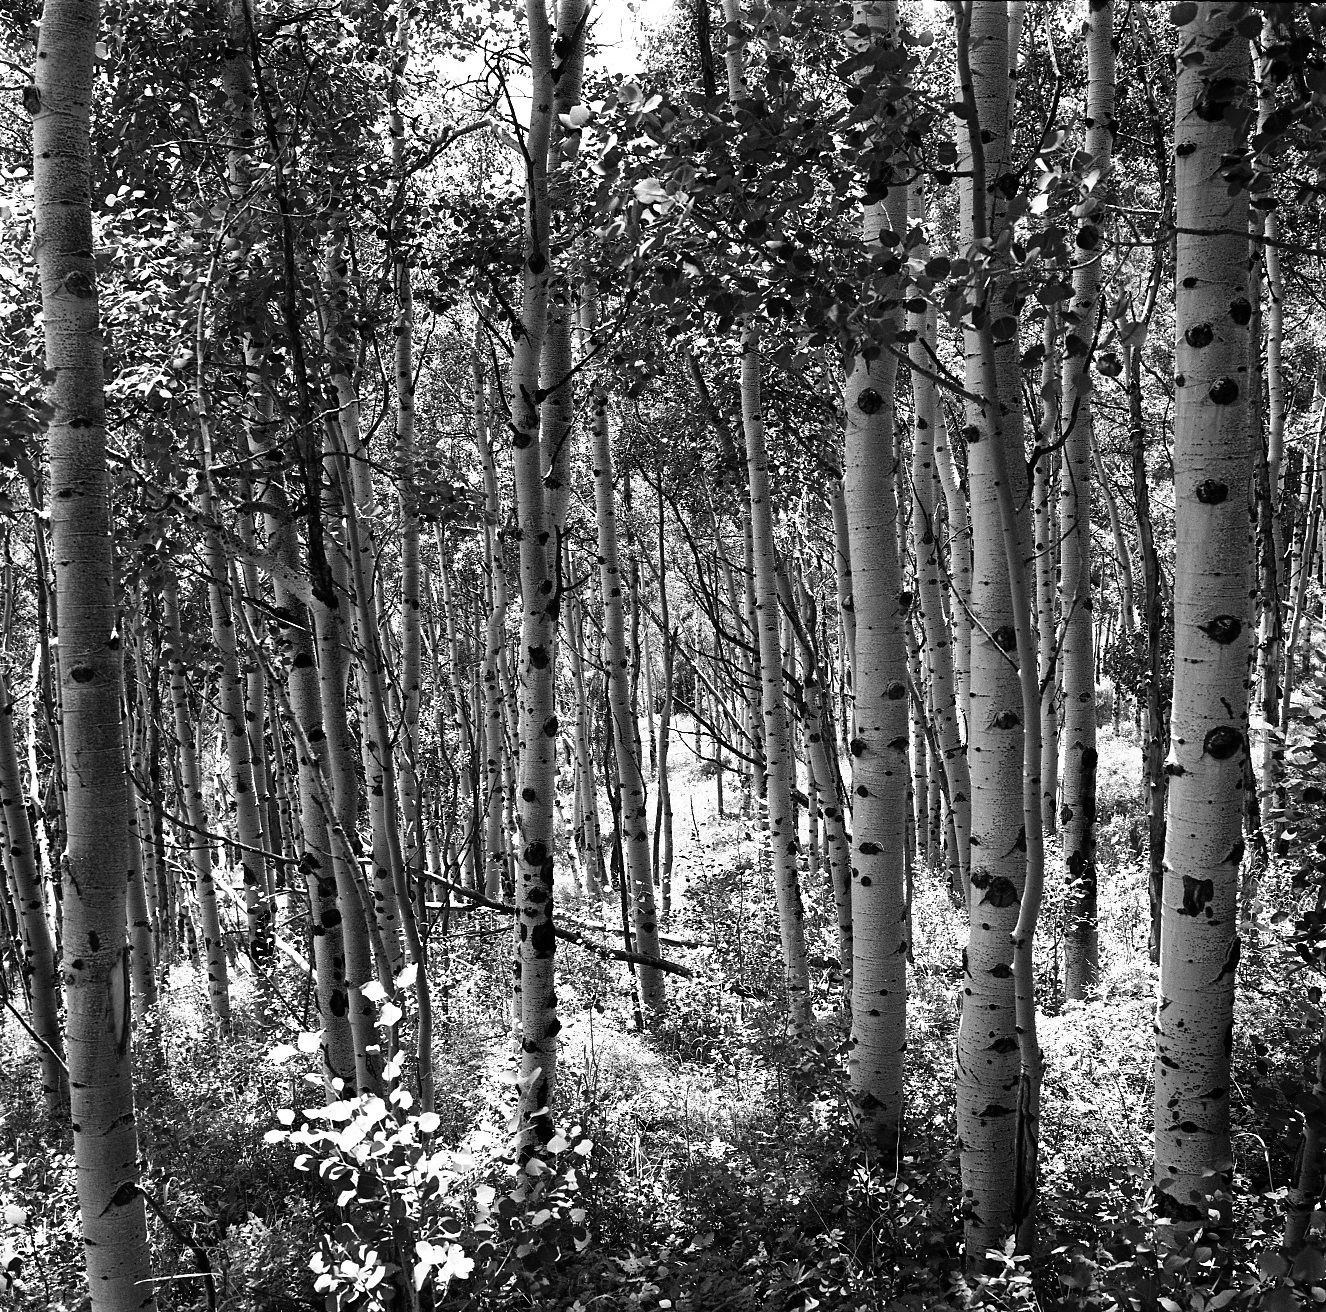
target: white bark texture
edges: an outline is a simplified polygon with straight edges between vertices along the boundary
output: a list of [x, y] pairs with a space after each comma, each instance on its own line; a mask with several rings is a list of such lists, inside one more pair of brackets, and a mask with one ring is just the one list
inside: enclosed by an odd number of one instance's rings
[[803, 908], [797, 869], [798, 842], [792, 798], [795, 770], [785, 704], [771, 491], [762, 412], [759, 345], [757, 331], [749, 325], [742, 331], [741, 393], [749, 491], [755, 626], [758, 637], [762, 696], [763, 758], [769, 850], [776, 896], [790, 1021], [795, 1032], [808, 1033], [812, 1022], [803, 921]]
[[[969, 1261], [981, 1262], [987, 1249], [1000, 1247], [1015, 1228], [1020, 1062], [1015, 1020], [1014, 937], [1027, 874], [1027, 839], [1023, 817], [1024, 717], [1016, 651], [1017, 641], [999, 486], [1000, 473], [1025, 469], [1015, 347], [1002, 330], [991, 376], [978, 328], [966, 329], [966, 391], [986, 398], [985, 404], [967, 402], [966, 427], [972, 549], [969, 762], [972, 788], [969, 940], [964, 959], [964, 982], [957, 1056], [957, 1108], [963, 1184], [963, 1208]], [[986, 193], [974, 197], [970, 182], [962, 187], [962, 234], [968, 240], [979, 227], [996, 239], [1004, 221], [999, 181], [1009, 162], [1008, 119], [1009, 77], [1007, 5], [978, 2], [970, 7], [969, 49], [972, 90], [984, 147]], [[994, 321], [1015, 311], [1002, 300], [1002, 285], [993, 285], [986, 308]], [[970, 123], [959, 129], [962, 171], [971, 168]], [[984, 206], [990, 221], [977, 224], [974, 206]]]
[[[1072, 302], [1066, 314], [1062, 388], [1062, 420], [1065, 430], [1060, 496], [1061, 558], [1060, 606], [1064, 627], [1061, 661], [1064, 707], [1060, 775], [1060, 825], [1065, 866], [1065, 996], [1082, 1000], [1094, 985], [1098, 966], [1096, 846], [1096, 781], [1097, 763], [1092, 599], [1090, 573], [1092, 448], [1094, 439], [1091, 362], [1104, 249], [1100, 225], [1106, 214], [1101, 197], [1091, 191], [1074, 210], [1077, 224]], [[1115, 85], [1112, 0], [1094, 0], [1089, 9], [1086, 36], [1088, 67], [1085, 149], [1101, 179], [1109, 174], [1113, 141]]]
[[[849, 745], [852, 757], [852, 886], [853, 957], [849, 1085], [855, 1113], [868, 1143], [889, 1150], [901, 1133], [906, 1026], [907, 896], [907, 798], [909, 778], [908, 654], [904, 629], [908, 625], [899, 557], [897, 476], [894, 431], [897, 359], [884, 351], [872, 361], [853, 359], [844, 386], [845, 431], [844, 480], [855, 618], [854, 731]], [[891, 189], [887, 200], [865, 208], [862, 239], [866, 249], [878, 246], [881, 233], [907, 231], [907, 189], [901, 185]], [[857, 24], [869, 27], [872, 42], [888, 45], [896, 38], [896, 10], [893, 4], [857, 5]], [[893, 310], [886, 321], [894, 330], [901, 326], [901, 309]]]
[[1241, 827], [1250, 652], [1252, 567], [1251, 512], [1253, 445], [1247, 430], [1248, 297], [1247, 192], [1232, 196], [1221, 174], [1222, 159], [1241, 149], [1247, 128], [1237, 112], [1247, 88], [1249, 43], [1232, 28], [1242, 5], [1206, 0], [1178, 34], [1180, 57], [1175, 115], [1177, 227], [1174, 456], [1176, 508], [1175, 647], [1168, 824], [1162, 897], [1160, 982], [1156, 1034], [1154, 1179], [1163, 1211], [1176, 1220], [1205, 1221], [1211, 1193], [1223, 1187], [1229, 1166], [1229, 1061], [1238, 937], [1236, 931], [1238, 878], [1244, 849]]
[[553, 904], [556, 751], [558, 738], [554, 678], [557, 599], [549, 555], [553, 534], [545, 486], [540, 437], [540, 361], [547, 320], [550, 268], [547, 169], [554, 97], [552, 39], [544, 0], [525, 0], [532, 82], [529, 130], [526, 137], [527, 170], [522, 265], [522, 302], [509, 383], [517, 516], [520, 540], [521, 642], [519, 651], [520, 729], [517, 890], [517, 959], [520, 972], [522, 1109], [536, 1136], [545, 1138], [553, 1132], [548, 1114], [529, 1122], [550, 1105], [556, 1064], [558, 1022], [555, 1015]]
[[154, 1308], [144, 1205], [137, 1181], [137, 1143], [131, 1078], [129, 968], [124, 902], [129, 870], [129, 799], [123, 765], [121, 639], [115, 603], [106, 450], [104, 382], [90, 206], [91, 168], [89, 127], [98, 21], [97, 0], [46, 0], [39, 34], [33, 86], [27, 100], [33, 119], [35, 246], [40, 280], [46, 363], [54, 378], [49, 399], [54, 411], [48, 435], [49, 514], [60, 631], [60, 688], [64, 730], [66, 839], [63, 906], [63, 969], [75, 1164], [87, 1276], [94, 1312], [148, 1312]]

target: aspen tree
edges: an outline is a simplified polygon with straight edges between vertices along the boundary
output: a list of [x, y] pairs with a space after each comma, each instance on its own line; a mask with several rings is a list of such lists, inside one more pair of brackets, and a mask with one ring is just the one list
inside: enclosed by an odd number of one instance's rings
[[[796, 1033], [808, 1033], [812, 1022], [803, 920], [804, 913], [797, 867], [798, 844], [793, 805], [794, 770], [784, 688], [772, 502], [764, 429], [758, 328], [748, 318], [743, 327], [740, 350], [740, 389], [749, 509], [747, 543], [747, 605], [750, 629], [756, 634], [761, 695], [762, 747], [757, 778], [765, 803], [762, 819], [767, 827], [790, 1020]], [[747, 97], [740, 0], [723, 0], [730, 38], [726, 54], [730, 100], [735, 103]]]
[[503, 545], [497, 530], [500, 512], [496, 470], [488, 424], [483, 363], [476, 330], [476, 340], [470, 356], [475, 439], [483, 472], [484, 490], [484, 549], [487, 614], [483, 665], [481, 678], [485, 719], [482, 792], [484, 811], [486, 865], [483, 880], [484, 893], [491, 898], [500, 897], [507, 868], [504, 820], [505, 764], [510, 758], [506, 747], [503, 708], [504, 631], [507, 607], [506, 576]]
[[129, 842], [130, 872], [127, 891], [127, 905], [131, 952], [131, 973], [135, 1020], [141, 1019], [158, 1000], [155, 970], [156, 958], [153, 939], [153, 915], [147, 875], [139, 799], [132, 769], [128, 727], [125, 723], [123, 748], [127, 787], [129, 794]]
[[555, 1074], [558, 1030], [554, 990], [554, 796], [558, 726], [555, 704], [554, 662], [559, 596], [549, 554], [555, 547], [540, 439], [540, 362], [547, 321], [551, 259], [548, 204], [548, 159], [555, 90], [552, 38], [544, 0], [525, 0], [531, 72], [530, 124], [525, 138], [526, 198], [522, 251], [522, 299], [509, 379], [511, 424], [520, 556], [521, 634], [519, 676], [521, 699], [518, 817], [519, 843], [517, 870], [517, 959], [520, 973], [522, 1113], [537, 1139], [551, 1134], [551, 1119], [545, 1113], [535, 1126], [530, 1120], [550, 1107]]
[[69, 1087], [59, 1013], [60, 991], [55, 950], [46, 911], [42, 878], [37, 862], [20, 776], [13, 731], [14, 703], [6, 683], [0, 672], [0, 806], [3, 810], [6, 857], [14, 887], [26, 973], [30, 990], [32, 1028], [37, 1041], [45, 1105], [52, 1114], [61, 1114], [69, 1105]]
[[577, 768], [576, 784], [580, 809], [580, 820], [576, 833], [586, 872], [587, 890], [592, 898], [601, 898], [608, 889], [604, 863], [598, 805], [597, 778], [593, 755], [590, 710], [584, 666], [584, 626], [582, 609], [577, 596], [573, 596], [566, 610], [566, 637], [569, 655], [576, 714], [574, 738]]
[[[599, 577], [603, 612], [603, 658], [620, 801], [619, 827], [624, 861], [622, 876], [631, 893], [636, 951], [648, 956], [660, 956], [648, 830], [647, 801], [641, 752], [637, 736], [631, 732], [632, 712], [622, 570], [616, 523], [613, 468], [606, 393], [595, 380], [590, 397], [591, 466], [594, 478]], [[665, 1008], [664, 974], [654, 967], [641, 966], [638, 971], [641, 1002], [655, 1016]], [[581, 320], [587, 342], [593, 335], [597, 291], [589, 282], [582, 288]]]
[[1154, 1180], [1164, 1216], [1177, 1221], [1205, 1222], [1212, 1198], [1228, 1181], [1232, 1007], [1239, 948], [1236, 930], [1238, 878], [1244, 847], [1241, 824], [1250, 649], [1252, 565], [1250, 502], [1254, 450], [1247, 431], [1248, 298], [1247, 193], [1230, 187], [1221, 175], [1222, 161], [1238, 153], [1246, 140], [1245, 96], [1250, 48], [1236, 26], [1246, 6], [1222, 0], [1174, 6], [1173, 18], [1180, 22], [1175, 121], [1176, 156], [1175, 483], [1176, 511], [1175, 644], [1168, 825], [1161, 913], [1160, 977], [1156, 1040]]
[[189, 846], [205, 952], [209, 1003], [219, 1031], [228, 1035], [230, 1028], [230, 1007], [228, 969], [215, 888], [210, 839], [204, 836], [208, 828], [204, 804], [196, 719], [189, 703], [176, 585], [172, 577], [165, 579], [162, 589], [163, 617], [167, 635], [171, 698], [185, 813], [190, 827]]
[[[935, 436], [944, 423], [934, 383], [923, 373], [913, 370], [914, 424], [912, 460], [913, 520], [917, 580], [930, 672], [928, 687], [935, 707], [933, 726], [946, 779], [946, 794], [958, 848], [950, 857], [960, 877], [954, 887], [962, 890], [965, 899], [969, 883], [970, 835], [970, 776], [965, 748], [961, 740], [952, 645], [942, 603], [941, 552], [938, 492], [939, 480], [935, 465]], [[929, 359], [926, 345], [933, 344], [936, 332], [935, 311], [931, 308], [909, 315], [908, 328], [914, 335], [908, 351], [913, 363], [924, 367]], [[929, 249], [923, 243], [912, 252], [912, 258], [925, 259]], [[923, 220], [919, 188], [912, 218]]]
[[[416, 882], [423, 876], [424, 840], [420, 824], [421, 809], [417, 774], [421, 667], [420, 601], [421, 597], [420, 526], [415, 475], [414, 336], [414, 302], [409, 252], [403, 233], [394, 232], [392, 246], [392, 272], [397, 303], [394, 337], [396, 490], [401, 519], [400, 701], [399, 774], [404, 827], [403, 856], [411, 879]], [[409, 59], [410, 11], [406, 4], [398, 6], [388, 99], [392, 168], [402, 199], [407, 179], [404, 160], [405, 126], [398, 99]]]
[[52, 416], [47, 442], [50, 529], [60, 630], [60, 687], [66, 772], [62, 966], [67, 1012], [67, 1047], [76, 1178], [87, 1275], [94, 1312], [150, 1312], [154, 1307], [143, 1197], [137, 1183], [137, 1143], [131, 1075], [131, 1040], [125, 912], [129, 859], [129, 800], [123, 768], [121, 642], [114, 592], [106, 444], [103, 363], [91, 218], [92, 166], [89, 129], [98, 23], [97, 0], [47, 0], [38, 34], [34, 75], [23, 101], [32, 117], [35, 239]]
[[972, 627], [971, 616], [972, 551], [971, 530], [966, 490], [960, 482], [950, 442], [949, 429], [943, 405], [937, 394], [932, 429], [935, 465], [944, 499], [947, 534], [948, 557], [945, 578], [954, 633], [953, 652], [959, 728], [965, 746], [968, 735], [970, 704]]
[[[540, 362], [542, 460], [548, 507], [550, 568], [555, 578], [565, 562], [560, 559], [571, 489], [570, 474], [574, 409], [572, 342], [575, 317], [570, 271], [554, 271], [549, 281], [547, 321]], [[565, 246], [573, 219], [573, 176], [582, 134], [572, 113], [579, 104], [584, 62], [584, 46], [589, 7], [585, 0], [556, 0], [556, 24], [551, 53], [554, 115], [550, 127], [547, 192], [549, 240], [553, 247]]]
[[1039, 440], [1035, 456], [1033, 507], [1039, 683], [1041, 688], [1041, 787], [1042, 831], [1047, 837], [1057, 832], [1059, 725], [1058, 702], [1058, 638], [1056, 619], [1058, 520], [1056, 505], [1058, 455], [1056, 450], [1061, 416], [1059, 337], [1056, 308], [1048, 307], [1043, 341], [1044, 355], [1041, 378], [1042, 417]]
[[234, 803], [243, 883], [249, 945], [253, 960], [260, 963], [270, 957], [270, 910], [266, 897], [267, 875], [263, 856], [264, 834], [254, 783], [244, 678], [241, 673], [232, 607], [230, 562], [221, 541], [211, 475], [213, 459], [210, 416], [201, 373], [204, 325], [200, 306], [197, 336], [199, 377], [196, 392], [200, 473], [197, 501], [204, 528], [204, 549], [213, 645], [220, 659], [218, 697], [231, 793]]
[[[849, 1084], [862, 1131], [873, 1147], [888, 1150], [901, 1134], [906, 1023], [906, 957], [908, 945], [906, 890], [906, 797], [909, 777], [908, 660], [898, 534], [897, 465], [894, 448], [896, 358], [883, 352], [872, 361], [859, 355], [849, 363], [844, 393], [846, 419], [844, 475], [855, 625], [853, 677], [855, 715], [852, 742], [852, 1035], [849, 1053]], [[861, 239], [867, 249], [898, 240], [907, 227], [907, 189], [896, 185], [885, 202], [866, 206]], [[861, 43], [885, 49], [897, 42], [896, 6], [877, 0], [854, 6], [855, 28], [868, 30]], [[886, 329], [900, 327], [901, 315], [895, 308], [885, 320]]]
[[[1015, 492], [1024, 485], [1022, 414], [1016, 350], [1016, 310], [1004, 298], [1005, 286], [989, 272], [982, 272], [976, 311], [965, 329], [967, 393], [967, 433], [973, 551], [969, 757], [972, 786], [970, 925], [957, 1053], [957, 1101], [968, 1261], [980, 1265], [986, 1252], [1015, 1235], [1025, 1246], [1034, 1199], [1036, 1126], [1040, 1065], [1036, 1042], [1030, 953], [1041, 851], [1039, 776], [1039, 697], [1024, 575], [1029, 529]], [[1001, 181], [1009, 164], [1009, 12], [1004, 3], [958, 3], [958, 64], [963, 103], [960, 167], [969, 179], [960, 192], [962, 232], [977, 252], [998, 239], [1007, 222]]]
[[789, 616], [801, 650], [805, 673], [802, 708], [813, 804], [817, 800], [824, 827], [824, 846], [828, 859], [838, 933], [839, 961], [844, 983], [843, 1013], [850, 1016], [853, 951], [851, 840], [846, 826], [842, 782], [836, 757], [831, 694], [827, 672], [816, 650], [805, 604], [798, 611], [785, 570], [779, 570], [779, 585], [784, 607]]
[[1090, 157], [1088, 180], [1095, 178], [1074, 211], [1077, 222], [1072, 304], [1066, 315], [1062, 390], [1063, 454], [1059, 507], [1061, 564], [1060, 603], [1064, 632], [1060, 662], [1063, 685], [1064, 718], [1060, 769], [1061, 825], [1065, 865], [1065, 996], [1081, 1000], [1094, 986], [1098, 968], [1096, 845], [1096, 719], [1090, 556], [1092, 451], [1095, 442], [1091, 366], [1101, 275], [1103, 203], [1098, 193], [1110, 170], [1113, 139], [1115, 86], [1112, 0], [1096, 0], [1088, 9], [1086, 44], [1088, 68], [1085, 151]]

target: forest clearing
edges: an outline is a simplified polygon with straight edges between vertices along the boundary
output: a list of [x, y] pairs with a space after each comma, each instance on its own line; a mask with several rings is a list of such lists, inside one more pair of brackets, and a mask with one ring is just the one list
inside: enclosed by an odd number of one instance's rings
[[10, 0], [0, 7], [0, 1021], [0, 1307], [87, 1312], [507, 1312], [891, 1312], [907, 1308], [1285, 1312], [1326, 1303], [1326, 491], [1322, 204], [1326, 191], [1326, 5], [1255, 0], [311, 0]]

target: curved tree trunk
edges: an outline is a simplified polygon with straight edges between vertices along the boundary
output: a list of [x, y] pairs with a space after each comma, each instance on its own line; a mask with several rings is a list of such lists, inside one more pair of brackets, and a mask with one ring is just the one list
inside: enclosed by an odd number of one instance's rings
[[1253, 453], [1246, 431], [1248, 335], [1247, 192], [1231, 196], [1221, 173], [1222, 161], [1243, 148], [1247, 121], [1222, 111], [1246, 91], [1249, 43], [1233, 26], [1243, 7], [1225, 0], [1203, 0], [1178, 37], [1202, 61], [1180, 61], [1175, 113], [1177, 237], [1175, 475], [1176, 513], [1175, 649], [1168, 827], [1161, 918], [1160, 995], [1157, 1011], [1154, 1180], [1164, 1217], [1204, 1224], [1213, 1195], [1226, 1187], [1229, 1160], [1229, 1045], [1239, 940], [1236, 931], [1238, 879], [1243, 852], [1241, 794], [1246, 746], [1252, 578], [1250, 502]]

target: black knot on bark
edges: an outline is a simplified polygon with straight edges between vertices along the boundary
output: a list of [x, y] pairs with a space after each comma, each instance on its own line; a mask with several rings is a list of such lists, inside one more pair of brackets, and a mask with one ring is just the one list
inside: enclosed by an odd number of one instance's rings
[[1237, 382], [1229, 377], [1222, 377], [1213, 383], [1208, 392], [1208, 396], [1215, 404], [1224, 405], [1233, 403], [1239, 397], [1239, 388]]
[[883, 404], [883, 397], [873, 388], [864, 388], [858, 396], [856, 403], [859, 410], [866, 415], [872, 415], [878, 412]]
[[1240, 297], [1230, 303], [1230, 315], [1235, 324], [1242, 326], [1249, 323], [1252, 315], [1252, 306], [1248, 299]]
[[901, 700], [906, 694], [906, 687], [902, 682], [894, 681], [889, 684], [887, 690], [886, 694], [889, 700]]
[[1239, 731], [1229, 726], [1219, 726], [1208, 732], [1203, 741], [1204, 752], [1217, 760], [1226, 760], [1234, 756], [1242, 747], [1243, 737]]
[[1198, 626], [1211, 640], [1221, 645], [1227, 645], [1235, 640], [1242, 631], [1242, 623], [1239, 618], [1229, 615], [1217, 615], [1206, 624]]
[[550, 717], [544, 722], [543, 730], [544, 735], [549, 738], [555, 738], [559, 729], [559, 723], [558, 719], [555, 715]]
[[1212, 327], [1208, 322], [1191, 326], [1185, 334], [1185, 339], [1191, 347], [1200, 349], [1210, 344], [1214, 338], [1214, 332]]
[[1009, 652], [1015, 650], [1017, 645], [1016, 630], [1012, 625], [1005, 625], [995, 630], [991, 635], [994, 642], [1002, 651]]
[[1208, 505], [1215, 505], [1223, 503], [1227, 499], [1228, 491], [1227, 485], [1217, 480], [1208, 479], [1198, 484], [1195, 490], [1195, 496], [1200, 503]]
[[75, 666], [70, 671], [70, 677], [74, 682], [82, 684], [92, 681], [95, 677], [95, 671], [91, 667], [85, 666]]

